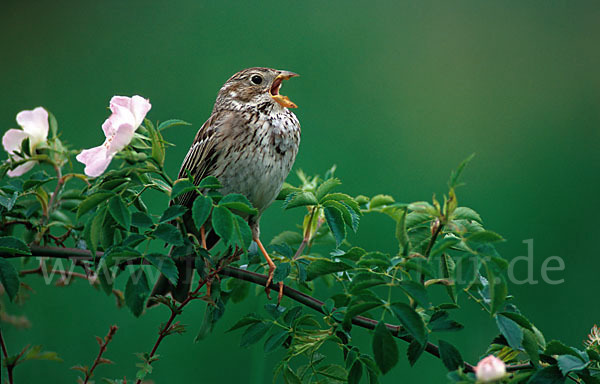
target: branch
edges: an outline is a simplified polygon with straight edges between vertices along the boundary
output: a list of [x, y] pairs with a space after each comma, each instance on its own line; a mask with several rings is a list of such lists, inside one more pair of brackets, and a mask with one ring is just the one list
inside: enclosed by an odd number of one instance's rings
[[89, 380], [93, 375], [93, 370], [100, 364], [113, 363], [108, 360], [102, 358], [103, 353], [105, 352], [109, 343], [112, 339], [118, 328], [116, 325], [111, 325], [108, 333], [103, 340], [98, 337], [97, 338], [100, 348], [99, 352], [91, 368], [85, 372], [85, 376], [83, 384], [88, 384]]
[[9, 384], [13, 384], [13, 371], [15, 364], [13, 361], [10, 365], [8, 362], [9, 358], [8, 353], [3, 336], [1, 328], [0, 329], [0, 344], [6, 365], [8, 377], [8, 382]]
[[[30, 246], [32, 256], [41, 256], [68, 259], [89, 260], [94, 260], [98, 259], [102, 256], [102, 252], [97, 252], [97, 257], [92, 257], [90, 252], [87, 250], [72, 248]], [[268, 276], [233, 267], [224, 267], [218, 274], [244, 280], [259, 285], [265, 286]], [[283, 294], [293, 300], [324, 314], [322, 308], [323, 302], [290, 287], [284, 285]], [[352, 319], [352, 323], [359, 327], [371, 330], [375, 328], [378, 323], [376, 320], [361, 316], [357, 316]], [[411, 335], [400, 335], [401, 326], [397, 325], [385, 324], [394, 336], [409, 343], [415, 340]], [[513, 372], [532, 368], [530, 363], [523, 364], [507, 365], [506, 368], [508, 372]], [[439, 348], [434, 344], [428, 342], [424, 350], [433, 356], [440, 358]], [[12, 255], [0, 252], [0, 257], [9, 258], [20, 258], [24, 256], [20, 255]], [[474, 366], [464, 361], [465, 371], [470, 372], [474, 372]], [[143, 263], [145, 260], [136, 259], [127, 261], [132, 264], [137, 263]], [[278, 289], [278, 285], [272, 283], [271, 288]]]

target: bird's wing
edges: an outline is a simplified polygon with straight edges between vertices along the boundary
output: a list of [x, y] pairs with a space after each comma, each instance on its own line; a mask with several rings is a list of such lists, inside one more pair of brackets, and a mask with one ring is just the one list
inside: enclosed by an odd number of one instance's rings
[[[187, 178], [189, 170], [196, 186], [205, 177], [213, 174], [216, 166], [216, 161], [223, 146], [222, 133], [240, 119], [239, 113], [232, 111], [228, 111], [223, 113], [214, 113], [203, 125], [198, 131], [194, 140], [181, 166], [179, 173], [178, 178]], [[182, 195], [178, 199], [178, 204], [190, 207], [197, 194], [193, 191]]]

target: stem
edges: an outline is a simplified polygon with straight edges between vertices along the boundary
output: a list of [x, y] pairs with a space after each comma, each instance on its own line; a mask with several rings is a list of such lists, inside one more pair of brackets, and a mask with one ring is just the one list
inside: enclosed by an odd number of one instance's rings
[[[433, 232], [424, 254], [425, 259], [428, 260], [432, 249], [436, 241], [438, 236], [441, 232], [443, 228], [444, 225], [440, 222], [438, 220], [438, 224], [437, 226]], [[424, 272], [423, 274], [422, 272], [420, 278], [421, 284], [424, 284], [425, 278]]]
[[13, 376], [14, 362], [11, 364], [6, 363], [7, 362], [9, 357], [3, 336], [1, 328], [0, 329], [0, 344], [2, 351], [2, 355], [3, 353], [7, 370], [8, 382], [9, 384], [13, 384]]
[[[30, 246], [32, 256], [41, 256], [59, 258], [85, 260], [94, 260], [102, 256], [102, 252], [97, 252], [95, 257], [91, 256], [91, 251], [74, 248], [42, 247], [38, 246]], [[265, 286], [267, 281], [267, 276], [253, 272], [229, 266], [222, 266], [214, 271], [209, 277], [213, 277], [217, 274], [234, 278], [250, 282], [259, 285]], [[320, 313], [324, 314], [322, 307], [323, 302], [304, 293], [284, 285], [283, 288], [283, 294], [291, 299], [315, 310]], [[361, 316], [357, 316], [352, 319], [352, 323], [359, 327], [371, 330], [375, 329], [378, 323], [376, 320]], [[399, 334], [402, 327], [398, 325], [386, 324], [386, 326], [394, 336], [409, 343], [415, 339], [412, 336]], [[505, 370], [512, 372], [532, 368], [530, 363], [523, 364], [507, 365]], [[424, 350], [433, 356], [440, 358], [439, 348], [435, 345], [428, 342]], [[20, 255], [13, 255], [0, 252], [0, 257], [9, 258], [20, 258], [24, 256]], [[465, 371], [469, 372], [473, 372], [474, 366], [464, 361]], [[146, 260], [138, 259], [133, 260], [129, 260], [132, 264], [136, 263], [141, 264]], [[275, 289], [279, 288], [278, 284], [271, 283], [270, 288]], [[161, 341], [165, 337], [158, 335]], [[155, 353], [157, 347], [152, 349]]]
[[106, 350], [109, 343], [116, 332], [118, 328], [116, 325], [111, 325], [108, 333], [105, 337], [103, 342], [100, 342], [100, 339], [98, 338], [100, 345], [100, 349], [98, 354], [92, 366], [86, 374], [83, 384], [87, 384], [90, 378], [92, 377], [94, 369], [101, 363], [107, 363], [106, 360], [102, 362], [102, 355]]
[[310, 235], [312, 223], [316, 210], [317, 212], [317, 208], [316, 206], [311, 210], [311, 214], [308, 223], [307, 227], [304, 234], [303, 239], [297, 251], [293, 257], [293, 260], [297, 259], [302, 253], [307, 244], [310, 242]]

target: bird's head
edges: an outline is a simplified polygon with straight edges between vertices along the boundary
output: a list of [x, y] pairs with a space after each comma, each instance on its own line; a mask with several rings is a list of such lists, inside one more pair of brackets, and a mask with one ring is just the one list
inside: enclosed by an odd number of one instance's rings
[[232, 76], [223, 86], [219, 92], [215, 108], [221, 107], [238, 109], [247, 106], [256, 106], [269, 103], [287, 108], [296, 108], [297, 106], [286, 96], [281, 95], [279, 92], [283, 81], [299, 75], [295, 73], [283, 70], [256, 67], [246, 69], [239, 72]]

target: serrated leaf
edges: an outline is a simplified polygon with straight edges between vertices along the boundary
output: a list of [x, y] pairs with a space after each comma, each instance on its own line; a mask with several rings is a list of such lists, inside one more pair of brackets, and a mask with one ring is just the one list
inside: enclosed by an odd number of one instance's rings
[[415, 300], [418, 304], [424, 308], [428, 308], [430, 305], [429, 297], [425, 288], [423, 285], [415, 281], [409, 280], [404, 280], [399, 283], [399, 287], [406, 293]]
[[17, 238], [9, 236], [0, 237], [0, 252], [7, 253], [13, 255], [31, 255], [31, 252], [28, 246], [21, 240]]
[[99, 192], [94, 194], [93, 194], [88, 197], [82, 201], [78, 208], [76, 217], [78, 219], [84, 214], [92, 209], [97, 207], [101, 203], [106, 201], [115, 194], [111, 192]]
[[463, 360], [461, 356], [459, 351], [451, 344], [443, 340], [439, 340], [439, 349], [440, 357], [444, 365], [449, 371], [453, 371], [464, 365]]
[[392, 204], [395, 202], [394, 198], [388, 195], [380, 195], [382, 194], [372, 197], [369, 203], [369, 208], [372, 209], [387, 205]]
[[510, 347], [516, 350], [520, 349], [523, 339], [523, 330], [515, 322], [508, 318], [501, 315], [496, 315], [496, 322], [499, 329], [502, 334], [506, 339]]
[[182, 120], [178, 119], [170, 119], [160, 123], [158, 126], [158, 130], [161, 131], [170, 127], [176, 126], [183, 125], [191, 126], [192, 124]]
[[333, 189], [342, 184], [340, 180], [336, 178], [332, 178], [325, 181], [320, 185], [319, 186], [315, 192], [315, 195], [318, 201], [322, 201], [320, 200]]
[[452, 219], [457, 220], [468, 220], [475, 221], [481, 224], [483, 222], [480, 216], [477, 212], [470, 208], [466, 207], [457, 207], [454, 211], [452, 215]]
[[507, 285], [502, 275], [501, 275], [495, 271], [493, 266], [485, 262], [483, 262], [486, 270], [489, 290], [490, 300], [491, 298], [490, 307], [490, 311], [492, 315], [496, 313], [504, 303], [504, 302], [508, 293]]
[[317, 372], [318, 374], [337, 381], [345, 381], [348, 374], [346, 370], [342, 366], [335, 364], [330, 364], [320, 367]]
[[363, 368], [361, 362], [357, 361], [352, 365], [352, 366], [349, 372], [348, 373], [347, 380], [348, 384], [359, 384], [363, 373]]
[[212, 200], [209, 196], [199, 195], [194, 201], [192, 208], [192, 217], [197, 228], [199, 229], [205, 223], [209, 216], [211, 212], [212, 208]]
[[339, 247], [341, 243], [342, 243], [346, 236], [346, 231], [344, 222], [342, 214], [337, 208], [331, 207], [324, 207], [324, 214], [328, 225], [336, 241], [336, 247]]
[[379, 322], [375, 329], [372, 342], [372, 347], [375, 361], [383, 374], [385, 374], [391, 370], [398, 362], [398, 350], [396, 342], [391, 333], [383, 322]]
[[270, 328], [270, 324], [265, 322], [259, 322], [251, 325], [245, 330], [241, 337], [240, 347], [247, 347], [252, 345], [256, 343], [268, 332]]
[[183, 238], [181, 232], [174, 226], [170, 224], [164, 223], [158, 225], [154, 231], [153, 234], [159, 239], [170, 245], [177, 245], [175, 246], [183, 245]]
[[238, 194], [228, 194], [220, 200], [218, 205], [224, 207], [243, 213], [254, 215], [258, 215], [258, 210], [252, 207], [252, 205], [248, 199], [244, 195]]
[[247, 222], [241, 217], [237, 215], [233, 215], [234, 221], [233, 220], [234, 227], [233, 229], [234, 235], [232, 238], [232, 243], [234, 242], [242, 247], [246, 251], [252, 242], [252, 231]]
[[348, 287], [350, 293], [354, 294], [360, 291], [379, 285], [386, 284], [386, 282], [383, 278], [378, 275], [367, 272], [362, 272], [355, 275], [352, 279]]
[[178, 279], [178, 271], [174, 261], [171, 257], [160, 254], [153, 253], [145, 256], [145, 258], [163, 274], [174, 286], [177, 285]]
[[203, 179], [202, 179], [198, 185], [199, 188], [204, 189], [218, 189], [222, 188], [222, 185], [216, 177], [212, 176], [208, 176]]
[[426, 342], [427, 333], [426, 332], [425, 326], [421, 317], [411, 306], [405, 303], [394, 303], [390, 305], [390, 309], [394, 315], [398, 318], [404, 327], [418, 342], [422, 344]]
[[11, 302], [18, 292], [20, 286], [18, 273], [14, 267], [7, 259], [0, 257], [0, 282], [3, 286]]
[[263, 319], [254, 314], [248, 314], [241, 319], [236, 322], [233, 326], [226, 331], [226, 332], [230, 332], [234, 330], [236, 330], [243, 327], [263, 321]]
[[419, 341], [413, 339], [409, 345], [407, 351], [407, 355], [409, 362], [410, 365], [413, 366], [422, 354], [424, 351], [427, 344], [425, 343], [422, 344], [418, 342]]
[[560, 370], [557, 366], [549, 366], [538, 371], [527, 381], [527, 384], [561, 384], [565, 383], [566, 378], [562, 375]]
[[289, 194], [286, 198], [283, 205], [284, 209], [289, 209], [301, 206], [306, 206], [317, 205], [318, 201], [313, 193], [305, 191], [300, 191], [302, 192], [297, 192]]
[[114, 219], [119, 224], [127, 230], [129, 230], [131, 223], [131, 214], [128, 208], [123, 201], [118, 195], [111, 198], [108, 203], [108, 208], [109, 212]]
[[141, 212], [133, 212], [131, 216], [131, 224], [133, 227], [140, 228], [148, 228], [155, 224], [154, 223], [152, 219], [147, 213]]
[[480, 263], [479, 259], [476, 255], [466, 254], [462, 256], [457, 258], [455, 262], [454, 274], [453, 278], [457, 291], [459, 291], [470, 287], [472, 283], [477, 279]]
[[187, 207], [180, 205], [171, 205], [164, 211], [160, 219], [159, 218], [159, 223], [163, 223], [168, 222], [174, 219], [183, 215], [188, 211]]
[[568, 346], [557, 340], [551, 340], [547, 345], [544, 353], [548, 355], [566, 355], [566, 354], [577, 357], [581, 359], [580, 355], [572, 348]]
[[264, 352], [269, 353], [277, 349], [282, 346], [285, 341], [289, 336], [289, 331], [281, 331], [276, 333], [275, 333], [268, 337], [265, 342], [264, 347]]
[[428, 324], [428, 328], [432, 331], [436, 332], [449, 331], [456, 331], [461, 330], [465, 326], [455, 321], [450, 319], [448, 312], [444, 311], [436, 311], [431, 317]]
[[467, 237], [466, 241], [470, 243], [491, 243], [495, 242], [504, 241], [504, 239], [498, 234], [494, 232], [486, 230], [482, 230], [484, 231], [479, 231], [474, 233]]
[[371, 294], [366, 295], [354, 295], [351, 300], [347, 307], [345, 316], [343, 321], [345, 326], [348, 327], [351, 323], [352, 318], [363, 313], [379, 307], [383, 306], [382, 300]]
[[145, 302], [150, 293], [150, 289], [146, 274], [143, 269], [139, 268], [132, 271], [127, 282], [125, 290], [125, 302], [136, 318], [139, 317], [143, 311]]
[[228, 209], [224, 207], [216, 206], [213, 210], [211, 222], [214, 230], [217, 235], [227, 243], [230, 243], [233, 232], [234, 226], [234, 219], [232, 213]]
[[185, 193], [187, 193], [195, 190], [196, 186], [188, 179], [179, 179], [174, 182], [171, 192], [170, 197], [171, 201], [172, 200]]
[[531, 363], [537, 368], [539, 367], [539, 363], [540, 359], [539, 354], [539, 347], [537, 342], [536, 337], [533, 332], [528, 329], [523, 329], [523, 339], [522, 343], [523, 347], [530, 358]]
[[329, 260], [323, 259], [317, 259], [309, 264], [307, 271], [307, 281], [313, 280], [317, 277], [324, 275], [343, 271], [348, 270], [354, 268], [352, 266], [343, 262], [334, 262]]
[[292, 371], [290, 367], [286, 365], [286, 366], [283, 371], [283, 375], [284, 383], [287, 384], [302, 384], [302, 383], [299, 377]]

